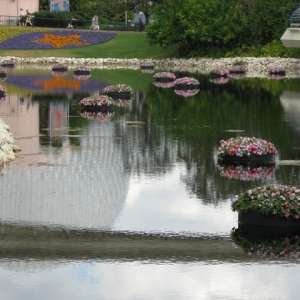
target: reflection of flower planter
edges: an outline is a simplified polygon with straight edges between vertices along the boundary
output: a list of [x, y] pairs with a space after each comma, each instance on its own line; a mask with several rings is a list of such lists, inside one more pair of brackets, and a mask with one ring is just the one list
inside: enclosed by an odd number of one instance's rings
[[114, 112], [113, 111], [101, 112], [90, 112], [82, 110], [80, 113], [80, 115], [84, 118], [100, 121], [105, 120], [109, 120], [114, 114]]
[[112, 104], [110, 105], [95, 106], [93, 105], [82, 105], [82, 110], [88, 112], [102, 112], [113, 111], [114, 104], [113, 106]]
[[67, 76], [68, 72], [66, 71], [53, 71], [51, 72], [54, 77], [63, 77]]
[[132, 102], [132, 98], [128, 99], [118, 99], [115, 101], [115, 105], [121, 107], [122, 107], [126, 106]]
[[170, 78], [155, 78], [156, 83], [157, 82], [166, 83], [170, 82], [174, 82], [174, 79]]
[[[298, 226], [297, 228], [292, 230], [288, 230], [276, 227], [275, 229], [268, 227], [266, 233], [265, 228], [267, 227], [252, 226], [245, 230], [245, 227], [240, 227], [240, 224], [238, 229], [234, 228], [231, 232], [231, 237], [233, 241], [237, 246], [242, 248], [248, 255], [256, 255], [265, 257], [278, 258], [298, 258], [299, 254], [300, 244], [299, 232], [300, 233]], [[267, 234], [260, 234], [262, 230]]]
[[161, 88], [170, 88], [174, 87], [174, 81], [168, 82], [160, 82], [154, 81], [153, 83], [156, 87]]
[[90, 78], [91, 77], [90, 73], [89, 75], [75, 75], [74, 73], [73, 77], [74, 79], [81, 80], [86, 80]]
[[145, 69], [152, 70], [154, 69], [154, 63], [141, 63], [140, 66], [141, 70], [147, 70]]
[[4, 91], [0, 91], [0, 98], [6, 97], [5, 96], [5, 92]]
[[174, 86], [175, 90], [195, 90], [199, 89], [199, 85], [191, 84], [176, 84], [175, 82]]
[[0, 97], [0, 104], [4, 102], [6, 99], [6, 97]]
[[285, 76], [286, 74], [286, 70], [284, 68], [280, 67], [276, 67], [274, 68], [270, 68], [269, 71], [269, 75], [274, 75]]
[[215, 70], [211, 72], [210, 73], [210, 78], [213, 79], [223, 77], [227, 77], [227, 76], [229, 73], [230, 72], [226, 69], [218, 69], [220, 70]]
[[129, 92], [106, 92], [108, 93], [104, 93], [113, 99], [117, 100], [118, 99], [130, 99], [131, 97], [131, 93]]
[[176, 78], [176, 77], [173, 73], [169, 72], [158, 72], [160, 73], [156, 73], [153, 77], [156, 82], [162, 82], [164, 83], [169, 82], [173, 82]]
[[201, 90], [199, 89], [191, 89], [193, 90], [189, 89], [175, 89], [174, 92], [178, 95], [185, 97], [190, 97], [195, 95]]
[[260, 165], [256, 166], [245, 164], [247, 165], [237, 164], [239, 165], [218, 164], [217, 166], [220, 171], [220, 176], [232, 179], [238, 179], [244, 181], [252, 181], [261, 179], [266, 178], [272, 175], [275, 171], [276, 167], [275, 165], [261, 166]]
[[231, 73], [227, 75], [228, 77], [236, 80], [241, 79], [245, 77], [245, 73], [238, 74], [236, 73]]
[[90, 71], [83, 71], [85, 70], [79, 71], [75, 71], [74, 69], [74, 75], [78, 75], [76, 76], [81, 75], [89, 75], [90, 73]]
[[227, 163], [251, 163], [256, 164], [270, 162], [274, 161], [275, 157], [273, 154], [269, 154], [261, 155], [249, 154], [251, 155], [244, 156], [228, 155], [220, 157], [220, 161]]
[[269, 79], [273, 79], [278, 80], [284, 79], [287, 77], [284, 75], [276, 75], [272, 74], [274, 75], [269, 75], [268, 77]]
[[144, 68], [146, 69], [141, 69], [141, 72], [144, 73], [153, 73], [154, 71], [154, 69], [148, 68]]
[[200, 83], [197, 79], [190, 77], [183, 77], [175, 80], [174, 84], [174, 88], [177, 90], [194, 90], [199, 88], [200, 84]]
[[259, 212], [250, 210], [244, 213], [239, 213], [238, 216], [238, 222], [247, 225], [269, 226], [272, 227], [288, 227], [299, 226], [300, 228], [300, 219], [294, 219], [282, 217], [277, 217], [276, 215], [270, 216], [272, 215], [265, 215]]
[[227, 83], [229, 79], [226, 77], [222, 77], [224, 76], [216, 78], [210, 79], [208, 80], [211, 82], [217, 84], [225, 84]]

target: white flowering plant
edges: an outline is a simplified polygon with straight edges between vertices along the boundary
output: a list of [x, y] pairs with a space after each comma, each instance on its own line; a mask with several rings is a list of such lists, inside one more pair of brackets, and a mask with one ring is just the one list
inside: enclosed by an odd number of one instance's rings
[[221, 140], [220, 145], [217, 150], [217, 154], [219, 157], [230, 156], [244, 157], [248, 157], [252, 154], [259, 156], [271, 154], [271, 155], [275, 155], [277, 152], [277, 150], [273, 143], [266, 141], [266, 140], [254, 137], [238, 137], [234, 138], [230, 138], [229, 140]]
[[254, 188], [234, 197], [232, 203], [232, 210], [240, 213], [244, 213], [250, 210], [256, 211], [264, 215], [282, 217], [296, 219], [300, 219], [300, 189], [293, 186], [281, 185], [266, 185]]

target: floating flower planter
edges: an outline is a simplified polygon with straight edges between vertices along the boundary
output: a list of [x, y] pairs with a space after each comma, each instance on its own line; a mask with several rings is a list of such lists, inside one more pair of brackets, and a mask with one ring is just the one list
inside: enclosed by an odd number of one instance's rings
[[92, 120], [102, 121], [103, 120], [108, 120], [113, 117], [114, 113], [113, 111], [99, 112], [91, 112], [82, 110], [80, 113], [81, 117], [86, 118]]
[[234, 197], [232, 204], [232, 210], [239, 213], [238, 222], [247, 225], [271, 226], [278, 227], [285, 227], [300, 226], [300, 189], [293, 186], [277, 185], [264, 185], [266, 186], [257, 187]]
[[273, 67], [275, 68], [270, 68], [268, 72], [269, 72], [269, 75], [276, 75], [285, 76], [286, 74], [286, 72], [284, 68], [280, 67]]
[[[273, 258], [299, 258], [300, 243], [299, 232], [297, 232], [294, 234], [285, 234], [279, 235], [277, 231], [277, 236], [265, 236], [254, 238], [245, 233], [243, 229], [237, 228], [239, 229], [233, 228], [231, 232], [231, 238], [236, 246], [241, 248], [249, 255], [254, 255]], [[261, 231], [263, 228], [256, 228], [256, 231]], [[275, 229], [278, 231], [278, 228]]]
[[104, 112], [111, 111], [113, 108], [114, 104], [114, 100], [110, 97], [106, 95], [98, 95], [100, 96], [95, 96], [87, 97], [83, 99], [79, 102], [79, 105], [81, 105], [83, 110], [89, 112]]
[[5, 97], [6, 89], [7, 88], [1, 85], [0, 86], [0, 98], [1, 98]]
[[79, 67], [75, 67], [73, 71], [74, 75], [89, 75], [91, 71], [91, 69], [87, 67], [83, 67], [81, 66]]
[[156, 87], [161, 88], [170, 88], [174, 87], [175, 84], [174, 81], [170, 82], [164, 82], [154, 81], [153, 83]]
[[228, 73], [229, 75], [229, 70], [227, 69], [220, 69], [218, 70], [214, 70], [210, 72], [210, 78], [214, 79], [215, 78], [223, 77], [227, 77]]
[[133, 91], [131, 87], [125, 84], [116, 84], [118, 85], [114, 85], [108, 86], [103, 89], [103, 93], [116, 100], [119, 99], [130, 99], [133, 93]]
[[235, 165], [222, 164], [218, 164], [217, 166], [220, 171], [220, 175], [221, 177], [225, 177], [231, 179], [237, 179], [243, 181], [253, 181], [266, 178], [270, 176], [275, 172], [276, 168], [275, 164], [271, 165], [253, 166], [247, 164], [245, 165], [241, 164]]
[[1, 62], [0, 65], [1, 67], [8, 68], [14, 68], [15, 66], [15, 62], [11, 60], [5, 60]]
[[245, 67], [241, 66], [234, 66], [228, 69], [229, 73], [226, 75], [233, 74], [245, 74], [247, 70], [246, 69]]
[[232, 138], [228, 140], [221, 140], [217, 151], [218, 159], [221, 161], [229, 163], [260, 163], [273, 161], [275, 154], [278, 152], [273, 143], [267, 141], [259, 138], [253, 137], [239, 137], [235, 138]]
[[197, 79], [189, 77], [183, 77], [175, 80], [174, 85], [175, 90], [194, 90], [199, 89], [200, 83]]
[[219, 77], [217, 78], [209, 79], [209, 81], [215, 84], [225, 84], [227, 83], [229, 79], [226, 77]]
[[196, 89], [190, 90], [191, 89], [186, 90], [182, 89], [177, 90], [175, 89], [174, 91], [177, 95], [185, 97], [190, 97], [195, 95], [199, 93], [200, 89]]
[[148, 70], [146, 69], [150, 70], [153, 70], [155, 66], [154, 67], [154, 63], [150, 62], [142, 62], [140, 65], [140, 69], [143, 70]]
[[57, 63], [56, 63], [51, 67], [52, 71], [57, 72], [67, 72], [68, 70], [68, 66], [63, 64]]
[[160, 73], [156, 73], [153, 77], [156, 83], [157, 82], [167, 83], [170, 82], [174, 82], [174, 81], [176, 78], [175, 74], [174, 74], [170, 72], [158, 72]]

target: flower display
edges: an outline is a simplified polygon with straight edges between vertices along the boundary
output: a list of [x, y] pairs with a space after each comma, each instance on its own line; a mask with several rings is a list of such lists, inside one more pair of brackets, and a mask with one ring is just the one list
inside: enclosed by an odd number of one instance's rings
[[275, 148], [274, 144], [265, 140], [259, 138], [253, 137], [237, 137], [235, 138], [231, 138], [228, 140], [221, 140], [220, 143], [221, 144], [218, 148], [217, 153], [219, 157], [226, 156], [235, 156], [240, 157], [249, 156], [252, 154], [259, 156], [264, 155], [271, 154], [273, 155], [277, 153], [277, 149]]
[[80, 114], [81, 117], [89, 119], [98, 120], [96, 121], [108, 120], [113, 117], [114, 113], [115, 112], [106, 111], [108, 112], [95, 112], [81, 111]]
[[5, 93], [6, 91], [6, 87], [2, 85], [0, 85], [0, 92]]
[[225, 77], [229, 74], [229, 70], [227, 69], [217, 69], [219, 70], [214, 70], [210, 72], [210, 76], [213, 78], [215, 77], [219, 77], [223, 76]]
[[227, 76], [227, 77], [237, 80], [241, 79], [245, 77], [245, 73], [229, 73]]
[[232, 210], [237, 212], [242, 213], [252, 210], [256, 211], [264, 215], [271, 216], [296, 219], [298, 220], [300, 217], [300, 189], [293, 186], [279, 185], [265, 185], [263, 186], [254, 188], [234, 197], [232, 204]]
[[200, 84], [200, 83], [197, 79], [190, 77], [181, 77], [183, 78], [179, 78], [175, 80], [174, 84], [177, 85], [184, 85], [199, 86]]
[[275, 172], [276, 167], [275, 165], [259, 166], [244, 165], [240, 164], [236, 165], [218, 164], [217, 166], [220, 171], [221, 178], [222, 177], [224, 177], [232, 179], [236, 179], [244, 181], [253, 181], [269, 177], [270, 176]]
[[115, 85], [112, 85], [108, 86], [103, 89], [103, 92], [107, 94], [108, 93], [121, 93], [126, 92], [132, 94], [133, 92], [132, 88], [128, 85], [124, 84], [119, 84]]
[[109, 106], [114, 105], [114, 100], [110, 97], [106, 95], [100, 95], [98, 96], [92, 96], [84, 98], [79, 102], [79, 105], [84, 106]]
[[81, 47], [89, 45], [93, 45], [103, 43], [115, 37], [118, 34], [115, 32], [96, 32], [84, 31], [76, 30], [76, 35], [72, 30], [72, 32], [64, 30], [51, 30], [53, 31], [39, 32], [32, 32], [19, 35], [5, 40], [0, 43], [0, 49], [37, 49], [70, 48]]
[[269, 75], [285, 75], [286, 73], [285, 69], [282, 67], [271, 67], [273, 68], [269, 68], [268, 73], [269, 71]]
[[201, 90], [199, 89], [191, 89], [185, 90], [183, 89], [179, 90], [175, 89], [174, 91], [177, 95], [185, 97], [190, 97], [195, 95]]
[[91, 68], [82, 66], [77, 66], [79, 67], [75, 67], [73, 71], [75, 75], [76, 74], [81, 75], [85, 75], [90, 74], [91, 70]]
[[130, 102], [131, 104], [133, 99], [132, 97], [129, 99], [121, 99], [115, 100], [115, 105], [119, 107], [124, 107], [130, 104]]
[[175, 74], [174, 74], [170, 72], [158, 72], [160, 73], [156, 73], [153, 77], [155, 79], [167, 79], [171, 81], [176, 79], [176, 78]]
[[5, 60], [1, 62], [0, 61], [0, 65], [3, 69], [4, 67], [7, 68], [14, 68], [15, 66], [15, 62], [12, 60]]
[[249, 255], [254, 255], [273, 258], [298, 258], [300, 251], [300, 240], [299, 235], [288, 235], [284, 236], [272, 237], [263, 237], [256, 239], [249, 239], [240, 229], [233, 228], [231, 232], [231, 238], [235, 244], [240, 247]]
[[209, 79], [209, 81], [215, 84], [225, 84], [227, 83], [229, 79], [226, 77], [219, 77], [217, 78]]
[[64, 64], [58, 63], [54, 63], [56, 64], [52, 65], [51, 69], [53, 70], [51, 71], [66, 71], [68, 70], [68, 66]]
[[156, 87], [161, 88], [170, 88], [174, 87], [175, 84], [174, 81], [166, 82], [162, 82], [154, 81], [153, 83]]
[[228, 69], [228, 73], [229, 71], [228, 75], [231, 74], [242, 74], [246, 73], [247, 69], [243, 66], [239, 65], [235, 66], [233, 66], [229, 68]]

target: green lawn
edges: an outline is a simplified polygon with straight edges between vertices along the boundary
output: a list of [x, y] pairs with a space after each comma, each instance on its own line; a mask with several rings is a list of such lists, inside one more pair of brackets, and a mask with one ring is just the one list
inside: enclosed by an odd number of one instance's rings
[[145, 59], [149, 58], [158, 59], [173, 58], [177, 57], [177, 46], [175, 46], [164, 49], [158, 46], [150, 46], [146, 40], [146, 33], [137, 33], [119, 32], [117, 36], [108, 42], [96, 45], [72, 49], [54, 49], [32, 50], [0, 50], [0, 56], [32, 57], [61, 57], [84, 58], [130, 58]]

